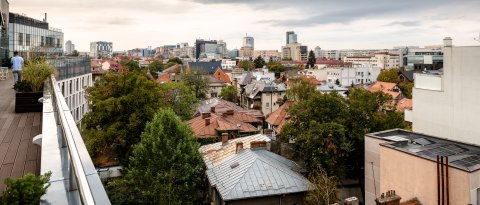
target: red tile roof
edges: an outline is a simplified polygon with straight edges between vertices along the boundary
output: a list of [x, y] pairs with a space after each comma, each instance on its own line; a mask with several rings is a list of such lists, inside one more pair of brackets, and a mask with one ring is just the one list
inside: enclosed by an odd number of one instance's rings
[[[205, 118], [201, 116], [196, 117], [192, 119], [187, 122], [192, 128], [195, 134], [199, 138], [209, 138], [218, 136], [217, 132], [237, 130], [241, 132], [256, 132], [259, 130], [252, 125], [242, 121], [245, 116], [237, 115], [238, 116], [232, 115], [222, 115], [215, 113], [210, 113], [210, 117]], [[253, 121], [253, 118], [245, 118], [246, 121]], [[207, 126], [206, 119], [210, 119], [210, 122]], [[255, 122], [258, 122], [258, 119], [255, 119]]]
[[160, 74], [156, 80], [156, 82], [161, 84], [163, 83], [170, 82], [171, 80], [171, 76], [170, 76], [171, 74], [166, 73], [164, 74]]
[[400, 100], [399, 100], [396, 105], [396, 107], [397, 111], [404, 112], [404, 110], [412, 108], [412, 100], [410, 99], [404, 98]]
[[275, 111], [269, 114], [269, 115], [266, 121], [267, 121], [268, 124], [276, 126], [275, 128], [275, 132], [278, 134], [280, 133], [281, 129], [287, 121], [290, 116], [287, 112], [286, 110], [295, 102], [292, 101], [287, 101]]
[[383, 93], [391, 95], [394, 98], [392, 99], [396, 99], [400, 94], [400, 92], [397, 92], [393, 90], [397, 86], [396, 83], [385, 82], [377, 81], [369, 90], [372, 92], [382, 91]]
[[232, 82], [230, 78], [222, 69], [218, 68], [213, 75], [215, 78], [220, 80], [226, 83], [231, 84]]

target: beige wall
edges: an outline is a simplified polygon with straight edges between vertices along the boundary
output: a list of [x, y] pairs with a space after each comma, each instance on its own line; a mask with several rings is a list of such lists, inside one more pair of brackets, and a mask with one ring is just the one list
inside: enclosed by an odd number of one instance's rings
[[[264, 115], [265, 116], [266, 116], [272, 112], [276, 111], [279, 107], [279, 104], [277, 103], [277, 99], [282, 98], [284, 97], [285, 93], [286, 92], [273, 92], [273, 96], [271, 96], [271, 93], [267, 92], [266, 93], [262, 93], [261, 96], [262, 111]], [[266, 103], [269, 103], [269, 107], [265, 106], [268, 104]]]
[[[428, 160], [396, 150], [382, 146], [380, 148], [380, 176], [381, 180], [380, 185], [380, 192], [385, 192], [388, 190], [395, 190], [397, 195], [402, 196], [402, 201], [417, 197], [424, 205], [437, 204], [437, 175], [436, 162]], [[467, 172], [453, 168], [449, 168], [450, 198], [450, 205], [466, 205], [472, 203], [470, 196], [470, 180], [471, 176]]]
[[[365, 167], [364, 165], [365, 171], [365, 201], [364, 199], [366, 205], [375, 205], [375, 196], [380, 196], [381, 192], [380, 191], [380, 145], [378, 144], [387, 142], [387, 141], [371, 137], [365, 137]], [[372, 161], [373, 163], [373, 171], [372, 168]], [[375, 187], [376, 185], [376, 195], [375, 192]], [[375, 181], [374, 179], [374, 174], [375, 176]], [[374, 187], [374, 182], [376, 183]]]

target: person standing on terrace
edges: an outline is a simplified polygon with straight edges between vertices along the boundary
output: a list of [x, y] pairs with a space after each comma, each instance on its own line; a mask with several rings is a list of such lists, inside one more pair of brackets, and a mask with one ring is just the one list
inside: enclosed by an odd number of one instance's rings
[[12, 71], [14, 78], [14, 82], [15, 84], [20, 81], [22, 80], [22, 70], [24, 63], [24, 59], [20, 56], [19, 55], [17, 51], [14, 52], [14, 57], [11, 58], [12, 67]]

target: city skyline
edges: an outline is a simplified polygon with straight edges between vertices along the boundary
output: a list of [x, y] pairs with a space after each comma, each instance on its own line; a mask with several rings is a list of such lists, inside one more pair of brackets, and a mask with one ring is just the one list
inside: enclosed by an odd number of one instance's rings
[[472, 40], [480, 31], [480, 16], [475, 13], [480, 7], [480, 2], [467, 0], [451, 2], [447, 1], [410, 1], [394, 2], [371, 0], [364, 1], [360, 4], [355, 1], [329, 2], [331, 1], [315, 2], [304, 0], [296, 1], [295, 4], [282, 0], [270, 0], [237, 2], [232, 0], [183, 0], [161, 1], [105, 1], [99, 2], [91, 0], [66, 2], [59, 0], [44, 2], [37, 0], [18, 0], [10, 3], [10, 12], [25, 13], [30, 17], [41, 20], [47, 12], [50, 26], [62, 29], [65, 34], [65, 41], [72, 40], [79, 51], [87, 51], [91, 41], [110, 41], [114, 44], [113, 49], [118, 51], [151, 46], [155, 47], [183, 42], [187, 42], [192, 45], [196, 38], [227, 41], [227, 49], [241, 48], [245, 33], [255, 38], [255, 50], [280, 50], [285, 43], [285, 31], [293, 30], [298, 36], [298, 42], [308, 46], [310, 50], [319, 45], [323, 49], [364, 49], [391, 48], [395, 46], [415, 46], [438, 45], [439, 40], [446, 36], [456, 39], [456, 45], [471, 45], [479, 42]]

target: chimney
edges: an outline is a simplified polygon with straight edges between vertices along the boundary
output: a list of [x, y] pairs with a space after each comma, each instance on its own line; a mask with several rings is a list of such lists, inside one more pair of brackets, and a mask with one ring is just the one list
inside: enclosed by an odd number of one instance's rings
[[243, 142], [239, 142], [237, 143], [236, 144], [236, 153], [241, 152], [239, 151], [243, 150]]
[[209, 113], [202, 113], [202, 119], [203, 119], [211, 117], [211, 114]]
[[210, 125], [210, 118], [205, 118], [205, 124], [206, 126]]
[[230, 109], [226, 111], [227, 115], [234, 115], [234, 110]]
[[44, 23], [45, 22], [47, 22], [47, 13], [45, 13]]
[[211, 113], [215, 113], [215, 107], [213, 105], [210, 109]]
[[228, 144], [228, 140], [229, 134], [227, 133], [222, 133], [222, 145], [224, 145]]
[[250, 144], [250, 148], [266, 148], [267, 146], [267, 145], [266, 141], [252, 141]]
[[452, 38], [450, 37], [445, 37], [443, 40], [444, 44], [444, 47], [452, 47]]
[[380, 197], [375, 200], [376, 204], [377, 205], [400, 205], [400, 203], [401, 197], [395, 194], [395, 190], [390, 190], [385, 193], [382, 193]]

